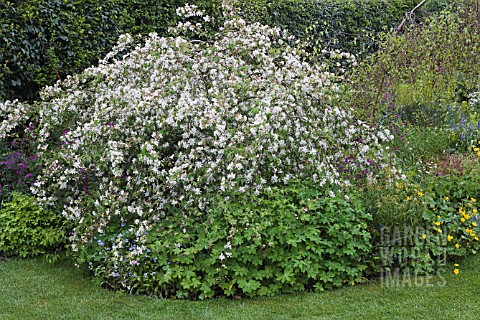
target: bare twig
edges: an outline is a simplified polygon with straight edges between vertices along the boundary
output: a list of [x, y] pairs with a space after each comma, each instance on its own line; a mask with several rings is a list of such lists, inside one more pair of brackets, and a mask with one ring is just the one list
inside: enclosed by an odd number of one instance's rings
[[408, 20], [412, 22], [413, 20], [412, 18], [416, 10], [417, 10], [425, 4], [428, 0], [422, 0], [417, 6], [410, 11], [406, 13], [404, 18], [398, 27], [396, 28], [395, 33], [397, 34], [402, 31], [403, 28], [407, 21]]
[[57, 79], [61, 81], [62, 79], [59, 73], [57, 68], [55, 66], [53, 62], [51, 60], [51, 65], [53, 68], [56, 75]]

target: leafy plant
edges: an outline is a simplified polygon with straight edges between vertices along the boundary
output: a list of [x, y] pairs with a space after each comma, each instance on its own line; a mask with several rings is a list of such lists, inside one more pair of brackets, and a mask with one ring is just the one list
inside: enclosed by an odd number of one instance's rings
[[447, 260], [455, 260], [461, 257], [478, 252], [480, 245], [478, 234], [478, 211], [475, 200], [480, 196], [480, 180], [478, 159], [464, 155], [443, 155], [433, 159], [423, 171], [409, 172], [405, 181], [388, 184], [378, 184], [370, 186], [364, 190], [364, 201], [368, 211], [372, 214], [372, 240], [373, 246], [372, 267], [375, 272], [402, 272], [431, 273], [444, 266]]
[[[315, 56], [323, 56], [322, 50], [346, 52], [356, 55], [361, 55], [374, 52], [377, 48], [377, 43], [374, 39], [380, 32], [387, 31], [399, 24], [407, 11], [412, 9], [418, 2], [411, 0], [396, 0], [392, 1], [376, 0], [334, 0], [320, 1], [298, 0], [248, 0], [239, 2], [242, 16], [251, 21], [258, 21], [264, 24], [281, 27], [288, 30], [298, 38], [307, 40], [308, 51]], [[420, 13], [417, 18], [422, 19], [423, 13]]]
[[407, 118], [409, 122], [420, 127], [429, 126], [442, 127], [447, 121], [447, 105], [460, 104], [468, 99], [468, 94], [478, 90], [478, 77], [480, 70], [477, 62], [479, 54], [478, 38], [479, 34], [478, 4], [476, 0], [462, 1], [461, 5], [453, 5], [439, 14], [431, 16], [422, 25], [409, 27], [406, 32], [401, 34], [387, 34], [379, 51], [364, 62], [356, 72], [355, 85], [356, 94], [352, 100], [353, 105], [373, 121], [392, 110]]
[[46, 254], [52, 256], [66, 243], [66, 237], [62, 221], [56, 214], [51, 211], [44, 209], [37, 204], [34, 198], [14, 191], [11, 202], [2, 203], [0, 210], [0, 252], [7, 256], [29, 257]]
[[0, 50], [0, 102], [9, 99], [34, 100], [38, 99], [38, 93], [41, 87], [52, 84], [67, 75], [80, 71], [94, 63], [114, 45], [119, 35], [128, 23], [128, 19], [119, 1], [110, 0], [99, 2], [90, 0], [74, 1], [62, 1], [56, 0], [40, 1], [36, 0], [18, 1], [7, 0], [0, 3], [0, 16], [5, 23], [1, 24], [0, 28], [2, 36]]
[[313, 182], [293, 182], [288, 185], [265, 190], [256, 196], [243, 194], [229, 197], [226, 201], [223, 197], [218, 197], [206, 212], [200, 212], [195, 216], [186, 216], [178, 211], [160, 220], [144, 230], [143, 241], [139, 243], [132, 232], [114, 231], [114, 224], [103, 234], [93, 233], [90, 237], [94, 239], [78, 249], [82, 259], [94, 274], [102, 279], [105, 286], [137, 293], [167, 297], [202, 299], [220, 296], [269, 296], [277, 293], [308, 290], [321, 290], [361, 282], [366, 265], [362, 258], [370, 251], [370, 236], [367, 227], [370, 216], [364, 210], [360, 201], [353, 195], [330, 195]]
[[480, 105], [478, 97], [478, 92], [474, 92], [468, 95], [469, 100], [467, 104], [466, 100], [459, 105], [448, 106], [447, 122], [444, 131], [448, 133], [450, 142], [453, 148], [461, 152], [465, 152], [480, 139]]

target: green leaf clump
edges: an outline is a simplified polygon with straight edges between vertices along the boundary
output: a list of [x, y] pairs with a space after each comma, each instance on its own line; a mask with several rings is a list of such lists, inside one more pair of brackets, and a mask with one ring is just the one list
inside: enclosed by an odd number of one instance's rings
[[[354, 196], [324, 194], [326, 190], [310, 182], [296, 182], [285, 186], [275, 187], [256, 196], [236, 195], [226, 198], [217, 197], [215, 202], [207, 212], [187, 217], [178, 211], [157, 222], [146, 233], [143, 246], [131, 239], [132, 233], [115, 233], [114, 228], [102, 234], [91, 234], [96, 240], [90, 248], [85, 247], [79, 248], [86, 264], [89, 260], [89, 268], [108, 287], [138, 293], [166, 297], [201, 299], [223, 296], [269, 296], [280, 293], [310, 290], [322, 290], [361, 282], [367, 264], [363, 258], [371, 251], [370, 234], [367, 229], [371, 217], [365, 210], [361, 202]], [[119, 254], [127, 258], [118, 260]]]
[[47, 254], [52, 255], [66, 243], [66, 236], [62, 226], [63, 224], [58, 216], [54, 212], [44, 209], [37, 204], [35, 198], [14, 191], [11, 202], [2, 203], [0, 210], [0, 253], [6, 256], [30, 257]]

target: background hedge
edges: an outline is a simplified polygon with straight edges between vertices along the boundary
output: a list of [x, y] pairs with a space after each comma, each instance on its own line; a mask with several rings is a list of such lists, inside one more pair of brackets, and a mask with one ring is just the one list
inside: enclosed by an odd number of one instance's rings
[[[120, 34], [128, 32], [135, 34], [144, 34], [154, 31], [164, 35], [170, 26], [176, 23], [175, 9], [187, 2], [196, 4], [218, 20], [221, 15], [221, 0], [106, 0], [102, 1], [90, 0], [8, 0], [0, 2], [0, 101], [17, 98], [24, 101], [37, 100], [40, 87], [53, 84], [57, 79], [63, 79], [66, 75], [76, 73], [97, 62], [116, 42]], [[324, 46], [356, 53], [374, 50], [374, 42], [360, 36], [385, 30], [397, 24], [402, 18], [406, 10], [411, 10], [419, 0], [242, 0], [240, 6], [246, 19], [287, 28], [296, 36], [309, 41], [312, 51]], [[214, 30], [218, 25], [212, 24]]]
[[62, 78], [67, 74], [75, 73], [92, 64], [116, 42], [119, 34], [126, 30], [127, 26], [133, 23], [131, 19], [118, 1], [108, 0], [100, 2], [95, 0], [74, 0], [70, 1], [56, 0], [29, 0], [12, 2], [8, 1], [0, 3], [1, 34], [0, 57], [0, 100], [16, 98], [23, 100], [31, 100], [37, 98], [38, 91], [42, 86], [53, 83], [57, 78]]
[[243, 2], [242, 6], [244, 14], [250, 19], [270, 25], [275, 25], [290, 30], [296, 37], [309, 40], [310, 45], [314, 48], [327, 47], [357, 54], [363, 51], [370, 51], [374, 44], [372, 39], [364, 36], [387, 30], [396, 25], [402, 20], [406, 11], [410, 11], [420, 1], [416, 0], [329, 0], [323, 1], [301, 0], [252, 0]]

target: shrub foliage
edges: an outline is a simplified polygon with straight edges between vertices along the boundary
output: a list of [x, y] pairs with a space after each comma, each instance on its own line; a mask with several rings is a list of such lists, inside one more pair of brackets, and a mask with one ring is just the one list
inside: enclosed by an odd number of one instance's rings
[[0, 208], [0, 251], [3, 255], [12, 256], [28, 257], [47, 254], [52, 254], [66, 243], [66, 236], [62, 229], [62, 221], [54, 212], [42, 209], [36, 202], [35, 198], [15, 192], [14, 192], [11, 201], [3, 203]]

